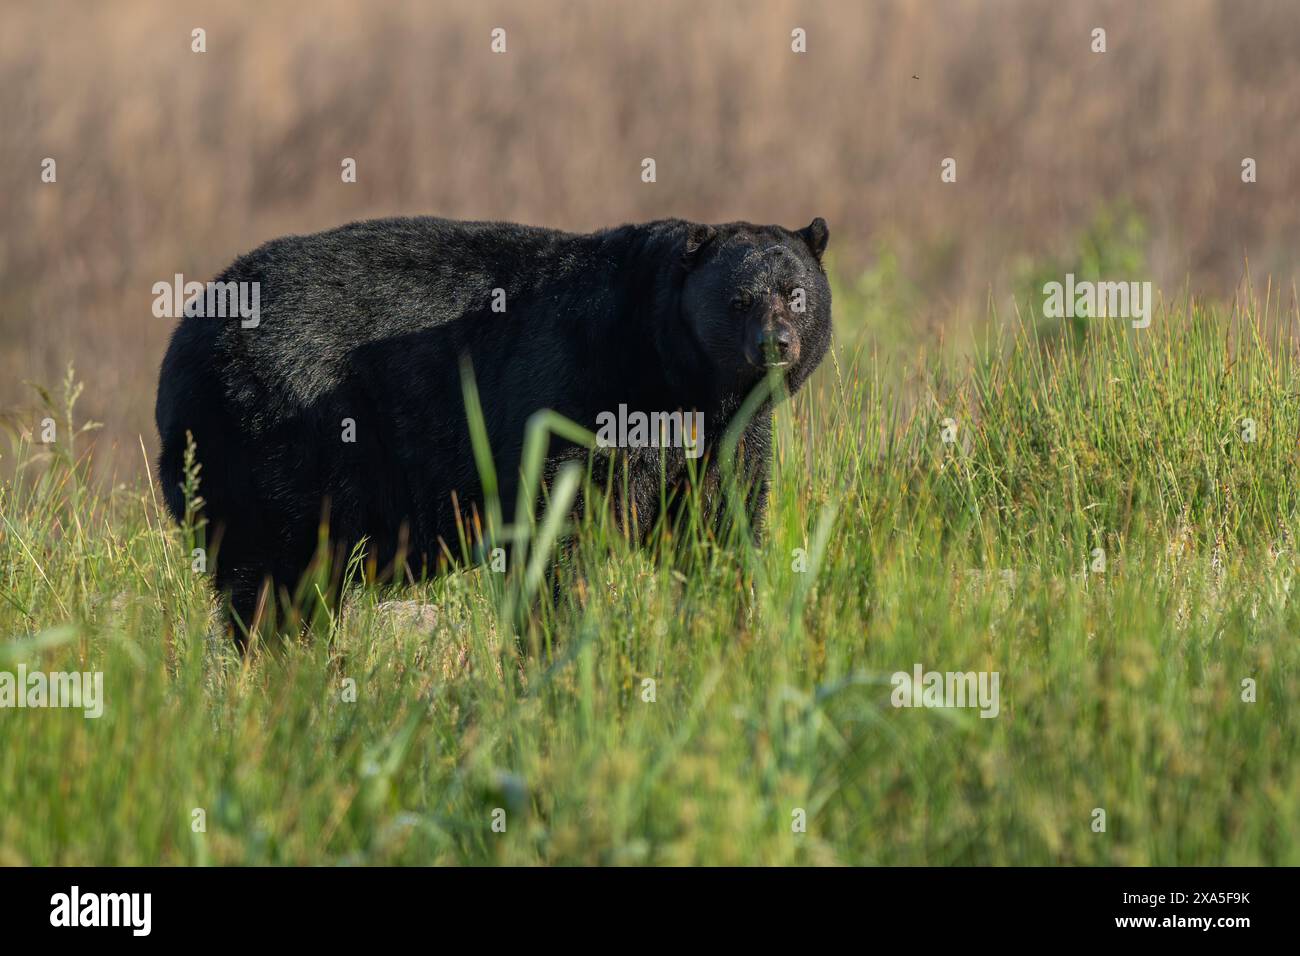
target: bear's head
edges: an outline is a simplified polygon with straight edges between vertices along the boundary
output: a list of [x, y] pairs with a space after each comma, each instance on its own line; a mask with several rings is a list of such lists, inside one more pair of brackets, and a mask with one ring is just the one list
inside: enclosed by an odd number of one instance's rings
[[821, 262], [829, 237], [826, 221], [817, 217], [805, 228], [793, 231], [780, 227], [735, 223], [717, 226], [689, 224], [682, 263], [686, 271], [681, 294], [682, 317], [705, 355], [725, 379], [734, 376], [741, 386], [756, 384], [771, 368], [781, 368], [791, 392], [797, 389], [823, 359], [831, 338], [831, 291]]

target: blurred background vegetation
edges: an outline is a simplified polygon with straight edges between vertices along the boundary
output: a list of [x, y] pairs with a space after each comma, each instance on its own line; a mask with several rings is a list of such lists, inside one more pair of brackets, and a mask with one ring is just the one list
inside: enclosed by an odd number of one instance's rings
[[[359, 218], [408, 213], [511, 220], [575, 230], [670, 216], [716, 221], [742, 218], [801, 226], [817, 214], [829, 219], [842, 334], [890, 351], [951, 342], [964, 348], [987, 315], [1041, 307], [1041, 282], [1069, 270], [1228, 299], [1249, 267], [1292, 299], [1300, 136], [1294, 110], [1300, 88], [1300, 5], [1290, 0], [1163, 0], [1061, 4], [1052, 0], [817, 2], [423, 2], [113, 2], [5, 3], [0, 58], [0, 407], [21, 424], [35, 396], [23, 381], [57, 382], [70, 360], [87, 383], [81, 411], [102, 423], [97, 461], [124, 474], [140, 468], [139, 435], [152, 452], [155, 373], [173, 321], [153, 318], [151, 284], [177, 274], [206, 280], [237, 255], [283, 233], [315, 231]], [[507, 29], [507, 54], [490, 52], [492, 28]], [[640, 182], [642, 158], [657, 159], [657, 183]], [[1258, 161], [1258, 183], [1241, 183], [1241, 160]], [[940, 162], [957, 159], [957, 183], [940, 182]], [[206, 29], [207, 53], [191, 53], [191, 29]], [[807, 54], [791, 53], [790, 32], [807, 30]], [[43, 158], [57, 160], [57, 184], [40, 181]], [[341, 182], [342, 158], [357, 160], [358, 182]], [[1095, 27], [1107, 30], [1107, 53], [1090, 51]]]

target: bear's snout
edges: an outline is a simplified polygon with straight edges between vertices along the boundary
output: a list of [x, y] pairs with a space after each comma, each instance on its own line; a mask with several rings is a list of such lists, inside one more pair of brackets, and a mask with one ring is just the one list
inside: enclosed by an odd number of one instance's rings
[[794, 364], [799, 358], [800, 346], [797, 334], [791, 325], [783, 320], [772, 322], [766, 322], [756, 325], [746, 341], [745, 356], [749, 364], [757, 368], [776, 367], [784, 367]]

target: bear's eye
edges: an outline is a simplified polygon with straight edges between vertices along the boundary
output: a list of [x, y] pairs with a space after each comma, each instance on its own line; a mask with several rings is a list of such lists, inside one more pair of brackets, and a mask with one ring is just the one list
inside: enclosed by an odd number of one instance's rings
[[740, 311], [747, 310], [752, 304], [752, 296], [747, 293], [741, 293], [731, 300], [731, 306], [733, 310]]

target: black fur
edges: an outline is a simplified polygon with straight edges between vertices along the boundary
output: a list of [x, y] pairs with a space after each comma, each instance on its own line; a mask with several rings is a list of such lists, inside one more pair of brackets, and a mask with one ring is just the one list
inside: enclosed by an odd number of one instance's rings
[[[216, 281], [260, 283], [260, 323], [245, 329], [237, 318], [183, 317], [162, 364], [155, 416], [161, 439], [160, 480], [169, 509], [178, 520], [183, 513], [182, 464], [188, 430], [196, 443], [205, 513], [215, 545], [215, 583], [244, 622], [249, 622], [263, 580], [292, 593], [316, 551], [323, 510], [327, 510], [330, 537], [345, 555], [363, 536], [381, 568], [402, 550], [414, 568], [434, 570], [442, 553], [459, 554], [453, 491], [463, 514], [483, 509], [462, 394], [460, 356], [472, 361], [505, 506], [513, 505], [525, 423], [533, 412], [548, 407], [595, 431], [597, 415], [624, 404], [637, 411], [702, 410], [707, 454], [715, 478], [717, 448], [731, 419], [783, 342], [795, 359], [784, 370], [792, 393], [824, 357], [830, 338], [830, 291], [820, 262], [828, 231], [820, 218], [801, 231], [739, 223], [711, 226], [668, 220], [580, 235], [510, 224], [409, 218], [355, 223], [316, 235], [279, 238], [236, 260]], [[628, 494], [641, 530], [653, 525], [660, 500], [660, 454], [656, 448], [629, 451]], [[771, 411], [764, 406], [744, 433], [742, 453], [755, 488], [747, 503], [756, 528], [765, 506]], [[553, 439], [547, 467], [586, 452]], [[668, 456], [669, 482], [680, 481], [685, 459], [680, 451]], [[505, 289], [506, 312], [492, 312], [492, 289]], [[341, 441], [345, 417], [356, 421], [356, 443]], [[804, 289], [806, 312], [791, 308], [793, 288]]]

